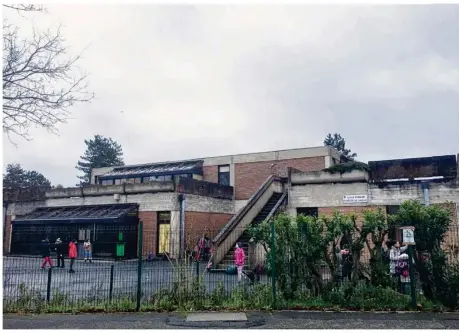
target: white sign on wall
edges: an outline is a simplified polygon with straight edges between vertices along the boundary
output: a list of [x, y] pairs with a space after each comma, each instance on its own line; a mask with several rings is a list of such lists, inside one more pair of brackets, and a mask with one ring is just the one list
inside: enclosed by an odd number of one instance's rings
[[368, 202], [368, 200], [367, 195], [344, 195], [343, 198], [343, 202], [346, 203], [364, 203]]

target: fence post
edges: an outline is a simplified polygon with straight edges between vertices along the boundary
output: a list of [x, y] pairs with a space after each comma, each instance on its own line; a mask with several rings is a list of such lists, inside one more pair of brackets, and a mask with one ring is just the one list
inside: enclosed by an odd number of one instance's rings
[[50, 301], [51, 290], [52, 272], [52, 267], [50, 267], [48, 271], [47, 288], [47, 290], [46, 299], [49, 304]]
[[[410, 284], [411, 293], [412, 307], [415, 311], [417, 309], [416, 292], [416, 284], [413, 266], [413, 252], [412, 245], [408, 245], [409, 266]], [[402, 291], [405, 292], [405, 290]]]
[[112, 301], [113, 292], [114, 276], [114, 264], [111, 265], [110, 273], [110, 277], [109, 292], [109, 303], [113, 302]]
[[272, 283], [272, 289], [273, 305], [273, 309], [276, 309], [277, 302], [276, 287], [276, 282], [275, 261], [275, 222], [273, 218], [271, 221], [271, 256], [272, 264], [271, 262], [272, 269], [271, 267]]
[[138, 265], [137, 284], [137, 288], [136, 307], [136, 311], [140, 311], [141, 295], [141, 284], [142, 266], [143, 236], [143, 222], [139, 220], [138, 241]]

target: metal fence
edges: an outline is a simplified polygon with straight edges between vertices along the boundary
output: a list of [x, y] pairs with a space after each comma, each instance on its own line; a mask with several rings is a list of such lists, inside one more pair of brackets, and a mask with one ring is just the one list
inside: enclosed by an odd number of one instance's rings
[[[136, 259], [128, 259], [116, 248], [122, 243], [114, 233], [107, 233], [101, 239], [113, 245], [108, 251], [114, 254], [110, 257], [94, 256], [92, 261], [85, 261], [80, 249], [79, 257], [73, 265], [74, 274], [69, 272], [70, 260], [66, 251], [64, 260], [65, 268], [56, 267], [57, 262], [52, 239], [50, 245], [53, 268], [48, 265], [42, 270], [43, 260], [42, 256], [9, 256], [3, 258], [3, 289], [4, 311], [13, 311], [23, 309], [33, 310], [46, 308], [58, 311], [70, 311], [74, 309], [90, 308], [122, 310], [162, 309], [199, 301], [210, 306], [228, 304], [233, 299], [242, 295], [250, 295], [255, 298], [265, 298], [259, 303], [276, 302], [276, 284], [272, 282], [276, 275], [276, 266], [270, 269], [265, 247], [252, 241], [245, 230], [234, 230], [221, 247], [228, 246], [224, 254], [212, 249], [212, 238], [218, 233], [218, 229], [197, 230], [190, 228], [183, 234], [167, 225], [163, 228], [159, 222], [157, 230], [145, 230], [140, 223], [138, 233], [137, 253], [141, 255]], [[444, 244], [451, 262], [457, 262], [459, 228], [453, 228]], [[241, 276], [236, 267], [235, 243], [244, 250], [245, 257]], [[322, 263], [320, 273], [324, 281], [333, 279], [327, 265]], [[363, 265], [370, 265], [370, 255], [368, 251], [363, 251], [361, 261]], [[272, 228], [268, 238], [272, 238], [276, 231]], [[93, 244], [93, 248], [97, 248], [97, 238]]]

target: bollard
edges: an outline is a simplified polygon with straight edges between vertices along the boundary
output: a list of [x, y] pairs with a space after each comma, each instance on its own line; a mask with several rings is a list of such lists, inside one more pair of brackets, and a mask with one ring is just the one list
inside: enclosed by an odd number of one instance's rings
[[112, 300], [113, 293], [114, 275], [114, 264], [111, 265], [110, 273], [110, 277], [109, 292], [109, 301], [111, 304]]
[[49, 304], [50, 301], [51, 290], [52, 272], [52, 267], [50, 267], [48, 271], [47, 288], [47, 290], [46, 299]]

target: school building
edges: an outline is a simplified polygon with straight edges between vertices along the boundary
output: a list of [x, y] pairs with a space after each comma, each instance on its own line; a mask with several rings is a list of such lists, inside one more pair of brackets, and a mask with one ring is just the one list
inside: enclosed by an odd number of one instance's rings
[[[257, 153], [210, 157], [190, 160], [94, 169], [91, 176], [91, 185], [86, 187], [45, 190], [39, 189], [4, 191], [5, 224], [3, 249], [5, 254], [36, 254], [36, 246], [46, 235], [52, 241], [59, 236], [63, 241], [92, 239], [94, 257], [114, 257], [117, 243], [125, 243], [125, 257], [137, 257], [138, 231], [139, 220], [143, 222], [142, 254], [158, 256], [167, 253], [172, 257], [181, 256], [180, 249], [189, 248], [206, 232], [213, 241], [213, 265], [224, 266], [233, 261], [232, 252], [237, 240], [242, 243], [248, 254], [248, 265], [258, 260], [254, 246], [249, 240], [245, 231], [249, 225], [263, 221], [282, 209], [291, 214], [329, 214], [337, 209], [343, 212], [361, 212], [365, 209], [376, 209], [380, 207], [389, 212], [395, 211], [402, 202], [409, 199], [419, 199], [429, 204], [451, 202], [454, 223], [457, 231], [459, 197], [458, 160], [455, 155], [369, 162], [370, 171], [354, 170], [342, 173], [331, 173], [323, 169], [348, 161], [331, 147], [315, 147]], [[450, 236], [452, 246], [457, 246], [458, 235]]]

